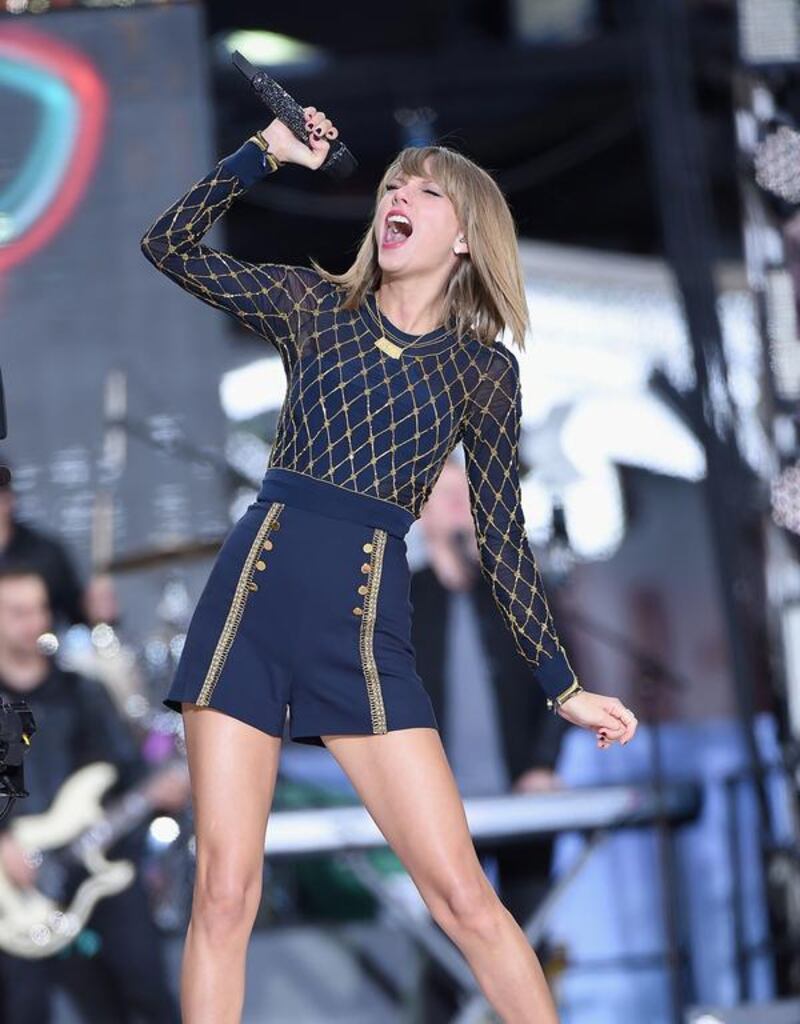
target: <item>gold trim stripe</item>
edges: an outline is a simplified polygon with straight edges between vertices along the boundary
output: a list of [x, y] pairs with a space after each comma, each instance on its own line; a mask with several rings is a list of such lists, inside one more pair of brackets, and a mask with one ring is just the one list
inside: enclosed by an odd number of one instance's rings
[[284, 506], [282, 502], [272, 502], [254, 538], [249, 552], [244, 562], [226, 620], [219, 637], [203, 684], [196, 702], [199, 706], [208, 706], [214, 690], [239, 627], [249, 593], [254, 571], [254, 567], [267, 534], [277, 522], [279, 516]]
[[387, 532], [380, 528], [374, 528], [372, 539], [372, 565], [367, 580], [367, 592], [364, 599], [364, 612], [360, 619], [360, 631], [359, 644], [362, 667], [366, 683], [373, 733], [387, 733], [387, 726], [379, 675], [374, 653], [373, 644], [374, 630], [384, 551], [387, 539]]

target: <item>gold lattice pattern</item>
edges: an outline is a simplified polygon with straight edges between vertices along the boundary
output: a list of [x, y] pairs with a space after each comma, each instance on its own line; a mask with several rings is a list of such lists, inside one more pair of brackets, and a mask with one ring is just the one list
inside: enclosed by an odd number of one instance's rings
[[[370, 292], [358, 310], [341, 309], [342, 292], [309, 267], [247, 262], [204, 245], [201, 240], [211, 226], [250, 185], [271, 173], [255, 143], [248, 142], [220, 163], [157, 218], [141, 239], [142, 252], [157, 268], [189, 292], [232, 316], [276, 347], [287, 375], [287, 388], [268, 465], [296, 471], [350, 490], [400, 505], [418, 518], [448, 455], [459, 442], [463, 444], [472, 510], [481, 556], [481, 568], [520, 653], [529, 661], [548, 696], [561, 692], [576, 678], [557, 636], [538, 570], [526, 537], [519, 484], [518, 451], [521, 406], [519, 364], [515, 355], [498, 340], [489, 347], [473, 337], [461, 339], [441, 328], [413, 340], [378, 320], [374, 292]], [[408, 351], [395, 359], [374, 344], [381, 332]]]

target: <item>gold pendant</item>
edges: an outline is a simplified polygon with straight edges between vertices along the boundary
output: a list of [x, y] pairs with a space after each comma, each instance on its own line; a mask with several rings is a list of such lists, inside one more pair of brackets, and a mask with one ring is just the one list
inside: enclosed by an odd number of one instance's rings
[[402, 347], [395, 344], [385, 337], [381, 336], [373, 342], [382, 351], [392, 357], [397, 358], [401, 356], [403, 349]]

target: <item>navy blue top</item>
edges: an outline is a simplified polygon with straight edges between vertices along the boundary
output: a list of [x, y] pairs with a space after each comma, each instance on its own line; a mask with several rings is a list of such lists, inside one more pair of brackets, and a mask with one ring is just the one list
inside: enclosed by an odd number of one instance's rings
[[[358, 309], [342, 309], [343, 290], [309, 267], [243, 261], [202, 244], [203, 236], [240, 194], [272, 173], [259, 147], [250, 140], [226, 157], [156, 219], [141, 239], [142, 252], [156, 268], [204, 302], [228, 312], [275, 347], [286, 371], [287, 388], [268, 465], [301, 473], [397, 505], [418, 517], [450, 452], [461, 441], [483, 573], [517, 647], [546, 693], [554, 697], [576, 678], [559, 640], [525, 530], [518, 474], [518, 446], [521, 410], [520, 376], [517, 356], [498, 339], [490, 345], [471, 335], [460, 337], [445, 325], [419, 336], [398, 329], [382, 312], [380, 324], [374, 291], [368, 291]], [[394, 356], [375, 345], [381, 334], [404, 351]]]

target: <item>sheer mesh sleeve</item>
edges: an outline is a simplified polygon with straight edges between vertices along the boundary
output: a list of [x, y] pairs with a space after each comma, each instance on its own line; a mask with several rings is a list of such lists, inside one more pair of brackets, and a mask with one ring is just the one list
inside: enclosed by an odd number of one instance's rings
[[498, 343], [487, 373], [470, 399], [461, 434], [472, 513], [481, 559], [481, 572], [490, 583], [495, 601], [519, 651], [531, 666], [535, 677], [547, 695], [553, 697], [568, 687], [576, 677], [557, 635], [538, 568], [528, 543], [520, 495], [518, 453], [521, 413], [521, 392], [518, 360], [510, 350]]
[[248, 139], [236, 152], [225, 158], [158, 217], [145, 233], [140, 242], [142, 252], [153, 265], [187, 291], [207, 303], [233, 315], [247, 327], [270, 341], [289, 365], [294, 362], [301, 317], [304, 311], [313, 312], [318, 306], [322, 280], [314, 269], [273, 263], [249, 263], [204, 245], [201, 240], [216, 220], [229, 209], [235, 199], [256, 181], [272, 173], [259, 147]]

